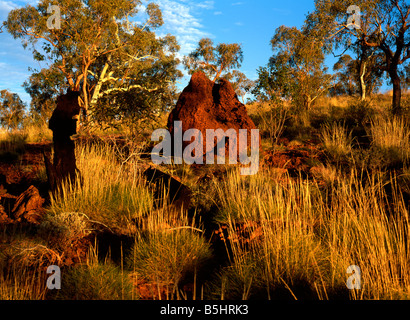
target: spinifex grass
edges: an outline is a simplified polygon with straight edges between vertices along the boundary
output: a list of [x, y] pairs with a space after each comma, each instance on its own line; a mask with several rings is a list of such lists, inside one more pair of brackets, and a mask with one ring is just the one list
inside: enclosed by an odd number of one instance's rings
[[344, 126], [334, 122], [323, 127], [320, 134], [321, 139], [323, 143], [325, 149], [331, 158], [337, 162], [341, 160], [345, 159], [351, 155], [352, 151], [352, 145], [353, 141], [352, 134], [347, 132], [347, 128]]
[[43, 268], [37, 267], [35, 270], [25, 267], [15, 265], [10, 268], [0, 270], [0, 300], [40, 300], [45, 299], [47, 289], [45, 283], [45, 273]]
[[136, 233], [135, 241], [129, 254], [126, 259], [126, 267], [133, 272], [135, 278], [150, 283], [153, 291], [153, 296], [162, 299], [178, 299], [182, 296], [187, 295], [179, 287], [182, 281], [186, 283], [193, 282], [195, 286], [197, 273], [201, 273], [204, 266], [212, 256], [210, 245], [203, 235], [203, 231], [195, 223], [196, 218], [189, 218], [186, 211], [172, 207], [165, 201], [164, 205], [161, 209], [154, 210], [141, 222], [141, 229]]
[[396, 159], [402, 163], [408, 161], [410, 158], [410, 127], [403, 118], [397, 117], [390, 118], [386, 117], [381, 117], [379, 116], [371, 123], [370, 132], [373, 147], [381, 151], [388, 156], [388, 160], [394, 160]]
[[111, 228], [124, 229], [128, 228], [128, 224], [132, 219], [136, 219], [148, 213], [152, 204], [152, 198], [151, 194], [144, 184], [139, 172], [127, 170], [127, 167], [118, 162], [113, 151], [107, 146], [83, 146], [76, 149], [77, 163], [81, 176], [74, 185], [66, 183], [61, 187], [61, 193], [57, 193], [51, 197], [50, 214], [57, 214], [63, 212], [77, 212], [85, 214], [90, 219], [101, 223]]
[[[292, 298], [316, 298], [325, 299], [340, 296], [365, 299], [408, 297], [410, 288], [410, 279], [409, 256], [410, 243], [407, 236], [409, 228], [408, 211], [395, 183], [395, 176], [387, 181], [393, 190], [391, 194], [386, 194], [382, 177], [375, 175], [360, 174], [353, 170], [348, 176], [339, 176], [329, 189], [327, 196], [323, 196], [315, 182], [286, 179], [272, 181], [266, 174], [255, 177], [242, 177], [237, 174], [230, 175], [224, 183], [218, 186], [221, 216], [217, 219], [227, 227], [231, 261], [231, 265], [224, 270], [219, 277], [224, 285], [219, 294], [229, 298], [246, 298], [253, 296], [269, 298], [283, 297], [285, 291]], [[347, 275], [346, 270], [349, 265], [357, 265], [361, 268], [362, 290], [349, 291], [346, 286]], [[241, 233], [237, 229], [247, 230]]]

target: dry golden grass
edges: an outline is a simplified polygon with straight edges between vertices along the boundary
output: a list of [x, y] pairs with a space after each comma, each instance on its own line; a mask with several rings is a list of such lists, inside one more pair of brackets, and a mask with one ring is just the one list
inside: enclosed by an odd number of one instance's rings
[[[234, 174], [217, 187], [223, 216], [218, 220], [228, 225], [228, 232], [232, 245], [231, 266], [225, 270], [225, 288], [230, 288], [233, 299], [234, 286], [240, 286], [236, 291], [247, 296], [263, 292], [266, 299], [282, 288], [286, 289], [294, 299], [315, 296], [320, 299], [329, 299], [336, 296], [349, 296], [353, 299], [385, 299], [408, 298], [410, 294], [410, 275], [409, 256], [410, 242], [407, 236], [410, 225], [406, 207], [393, 177], [388, 181], [392, 186], [394, 193], [390, 202], [383, 188], [384, 181], [379, 175], [368, 176], [368, 182], [364, 187], [361, 181], [364, 174], [353, 171], [347, 176], [339, 176], [329, 190], [330, 194], [326, 199], [319, 190], [315, 182], [299, 180], [279, 180], [273, 183], [263, 175], [247, 178]], [[358, 265], [362, 272], [362, 290], [349, 291], [346, 286], [347, 275], [346, 270], [349, 265]], [[247, 236], [238, 237], [238, 224], [246, 225]], [[229, 289], [222, 293], [227, 297]]]

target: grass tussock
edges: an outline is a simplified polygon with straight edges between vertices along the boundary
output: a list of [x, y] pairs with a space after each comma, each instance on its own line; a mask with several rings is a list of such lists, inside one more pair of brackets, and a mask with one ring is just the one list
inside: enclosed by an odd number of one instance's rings
[[[101, 143], [78, 143], [76, 151], [79, 180], [62, 185], [60, 192], [51, 195], [41, 224], [25, 229], [17, 226], [0, 228], [0, 299], [185, 299], [199, 297], [209, 299], [410, 299], [409, 184], [410, 133], [408, 117], [393, 117], [381, 112], [382, 96], [365, 103], [339, 97], [327, 100], [322, 98], [315, 109], [296, 116], [292, 108], [262, 104], [249, 106], [249, 112], [261, 130], [262, 142], [261, 150], [271, 152], [268, 162], [262, 156], [259, 172], [253, 176], [241, 176], [237, 167], [223, 165], [202, 167], [172, 165], [163, 167], [163, 171], [180, 178], [192, 191], [191, 207], [182, 209], [171, 203], [165, 187], [147, 183], [142, 173], [147, 164], [140, 145], [125, 152], [119, 146]], [[31, 134], [0, 132], [2, 151], [21, 154]], [[45, 287], [45, 266], [60, 263], [70, 261], [62, 270], [62, 290], [51, 294]], [[348, 266], [360, 266], [361, 289], [349, 290], [346, 285], [349, 275]], [[82, 255], [75, 259], [65, 256], [78, 250]], [[84, 254], [81, 246], [88, 246], [89, 252]], [[96, 240], [92, 246], [88, 239]]]
[[83, 146], [76, 149], [77, 165], [81, 175], [74, 185], [67, 183], [61, 187], [61, 193], [54, 194], [51, 198], [51, 204], [49, 210], [51, 214], [57, 214], [67, 212], [76, 212], [82, 214], [91, 220], [113, 228], [122, 229], [126, 232], [129, 224], [132, 220], [144, 216], [149, 212], [152, 202], [152, 195], [146, 187], [140, 173], [128, 170], [129, 168], [118, 161], [113, 150], [106, 146]]
[[[218, 219], [227, 225], [229, 242], [231, 253], [231, 264], [222, 271], [215, 281], [218, 290], [213, 289], [214, 297], [236, 299], [255, 297], [266, 298], [276, 298], [280, 297], [328, 299], [337, 296], [343, 296], [359, 299], [377, 299], [408, 298], [410, 293], [409, 251], [410, 243], [407, 236], [409, 228], [408, 212], [393, 177], [388, 182], [394, 190], [390, 200], [383, 187], [385, 183], [381, 177], [375, 176], [366, 177], [367, 182], [363, 186], [362, 174], [352, 171], [348, 176], [338, 177], [328, 195], [324, 196], [319, 190], [315, 182], [296, 180], [278, 181], [274, 183], [265, 178], [245, 178], [233, 173], [218, 189], [218, 195], [221, 200], [221, 211], [224, 215]], [[358, 265], [362, 272], [362, 289], [356, 293], [346, 290], [346, 268], [351, 265]], [[250, 192], [255, 195], [251, 198], [246, 195]], [[239, 232], [238, 225], [243, 226], [239, 229], [247, 231]]]
[[400, 163], [407, 162], [410, 158], [410, 128], [407, 122], [404, 118], [394, 117], [377, 117], [371, 122], [370, 133], [372, 141], [372, 147], [384, 155], [387, 161], [393, 162], [395, 161]]
[[339, 162], [344, 159], [349, 158], [352, 154], [352, 148], [353, 143], [352, 132], [348, 132], [346, 126], [334, 122], [334, 123], [326, 125], [322, 128], [320, 135], [324, 148], [329, 155], [334, 161]]

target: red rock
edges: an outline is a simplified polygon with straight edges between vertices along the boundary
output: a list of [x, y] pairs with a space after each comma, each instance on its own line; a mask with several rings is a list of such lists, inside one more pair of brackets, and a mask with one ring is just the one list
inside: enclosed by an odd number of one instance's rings
[[12, 222], [13, 221], [9, 218], [7, 213], [2, 205], [0, 205], [0, 224], [8, 224]]
[[14, 206], [12, 210], [12, 216], [15, 220], [20, 221], [27, 221], [33, 223], [38, 223], [44, 213], [43, 205], [45, 200], [40, 196], [38, 189], [33, 186], [31, 186], [18, 197]]

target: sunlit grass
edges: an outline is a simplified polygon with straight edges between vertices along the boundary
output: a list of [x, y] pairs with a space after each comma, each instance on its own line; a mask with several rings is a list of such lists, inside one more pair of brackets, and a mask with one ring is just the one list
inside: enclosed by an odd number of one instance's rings
[[[225, 279], [224, 285], [219, 294], [230, 298], [243, 298], [244, 293], [247, 298], [253, 295], [264, 298], [274, 298], [287, 292], [290, 298], [308, 298], [329, 299], [336, 296], [358, 299], [384, 299], [405, 298], [409, 296], [410, 284], [409, 252], [410, 244], [407, 236], [409, 228], [408, 211], [392, 176], [390, 181], [394, 192], [390, 202], [383, 188], [383, 180], [377, 175], [368, 176], [352, 171], [349, 176], [339, 176], [332, 187], [328, 197], [322, 197], [315, 182], [292, 180], [272, 182], [265, 178], [246, 178], [235, 175], [230, 176], [218, 189], [223, 216], [219, 220], [227, 225], [231, 249], [231, 265], [223, 271], [218, 279]], [[346, 284], [347, 277], [346, 268], [351, 265], [358, 265], [362, 272], [362, 289], [355, 292], [347, 289]], [[238, 233], [238, 225], [247, 232]], [[361, 179], [366, 179], [367, 183], [363, 185]], [[255, 195], [250, 199], [249, 193]]]
[[84, 214], [90, 219], [96, 221], [113, 228], [122, 229], [126, 232], [129, 224], [132, 220], [146, 215], [149, 211], [152, 204], [152, 195], [146, 187], [142, 178], [139, 172], [130, 171], [116, 159], [114, 151], [107, 146], [81, 146], [76, 149], [77, 165], [80, 172], [80, 177], [74, 185], [67, 183], [62, 186], [61, 193], [55, 193], [51, 198], [51, 204], [48, 212], [56, 214], [66, 212], [78, 212]]
[[321, 129], [320, 136], [325, 149], [333, 160], [337, 162], [350, 156], [352, 152], [352, 148], [353, 140], [351, 132], [347, 132], [347, 128], [346, 127], [335, 122], [332, 123], [325, 126]]
[[381, 151], [386, 154], [391, 158], [396, 158], [402, 162], [408, 161], [410, 158], [410, 128], [408, 124], [403, 118], [395, 117], [377, 117], [371, 122], [370, 133], [373, 147]]

